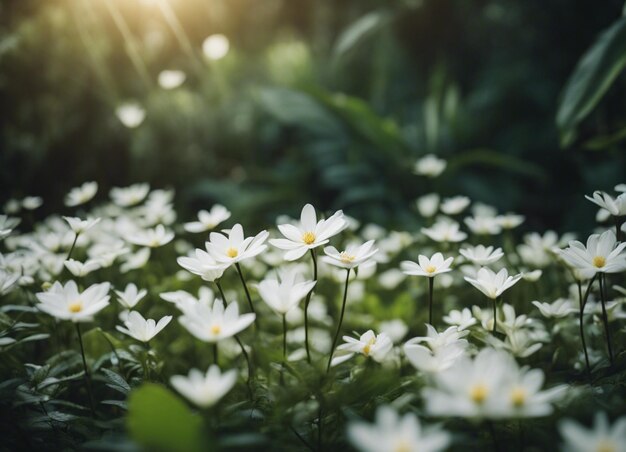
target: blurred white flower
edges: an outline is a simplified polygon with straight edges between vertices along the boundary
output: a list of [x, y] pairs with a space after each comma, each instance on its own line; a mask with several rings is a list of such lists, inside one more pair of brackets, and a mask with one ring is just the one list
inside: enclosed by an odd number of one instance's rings
[[98, 260], [90, 259], [84, 262], [79, 261], [74, 259], [70, 259], [63, 262], [65, 266], [75, 277], [83, 277], [88, 274], [96, 270], [101, 268], [101, 264]]
[[186, 79], [186, 75], [183, 71], [177, 70], [164, 70], [159, 73], [158, 78], [158, 82], [162, 89], [174, 89], [182, 85]]
[[0, 239], [7, 237], [20, 222], [21, 220], [17, 218], [10, 217], [6, 215], [0, 215]]
[[537, 301], [532, 301], [532, 304], [536, 306], [544, 317], [549, 318], [562, 318], [566, 317], [575, 312], [578, 312], [578, 308], [574, 306], [574, 302], [572, 300], [564, 298], [560, 298], [551, 303], [544, 303]]
[[504, 256], [501, 248], [496, 248], [495, 251], [493, 246], [486, 247], [483, 245], [477, 245], [477, 246], [468, 248], [460, 249], [459, 253], [475, 265], [486, 266], [494, 263]]
[[219, 263], [207, 252], [201, 249], [194, 249], [195, 256], [183, 256], [178, 258], [177, 261], [179, 265], [189, 272], [199, 276], [205, 281], [212, 282], [221, 278], [228, 264]]
[[448, 198], [443, 200], [440, 206], [441, 211], [447, 215], [455, 215], [461, 213], [464, 209], [468, 207], [471, 201], [468, 197], [464, 196], [454, 196], [456, 197]]
[[535, 282], [539, 280], [543, 273], [543, 271], [539, 269], [535, 269], [537, 270], [529, 271], [522, 271], [522, 279], [529, 282]]
[[356, 244], [349, 244], [344, 251], [339, 252], [337, 249], [331, 246], [324, 248], [324, 253], [327, 255], [322, 258], [324, 262], [337, 267], [348, 269], [352, 269], [358, 267], [363, 264], [367, 263], [378, 250], [379, 249], [373, 248], [375, 242], [372, 240], [360, 245]]
[[259, 293], [264, 302], [273, 310], [280, 315], [284, 315], [296, 307], [301, 300], [312, 290], [316, 283], [315, 281], [304, 281], [296, 267], [280, 271], [277, 279], [265, 279], [259, 283], [258, 288]]
[[40, 303], [36, 305], [38, 309], [52, 316], [62, 320], [70, 320], [73, 322], [82, 322], [91, 321], [94, 315], [104, 308], [109, 304], [109, 295], [110, 283], [95, 284], [80, 293], [75, 282], [71, 280], [64, 285], [56, 281], [48, 291], [37, 293], [36, 296]]
[[298, 260], [301, 257], [309, 250], [328, 243], [330, 238], [347, 228], [348, 224], [345, 219], [342, 211], [335, 212], [332, 216], [327, 219], [321, 219], [318, 221], [314, 207], [310, 204], [307, 204], [302, 208], [299, 225], [295, 225], [287, 223], [278, 225], [278, 229], [285, 238], [283, 239], [273, 239], [269, 241], [273, 246], [286, 251], [284, 258], [288, 261]]
[[254, 313], [248, 313], [239, 315], [239, 308], [237, 302], [233, 301], [224, 309], [223, 304], [221, 300], [215, 300], [212, 307], [207, 306], [203, 304], [197, 304], [192, 306], [179, 318], [179, 322], [194, 336], [199, 339], [206, 342], [214, 343], [233, 336], [246, 328], [253, 323], [256, 317]]
[[202, 45], [203, 52], [206, 57], [211, 60], [217, 60], [221, 59], [227, 55], [230, 47], [230, 44], [228, 39], [225, 35], [221, 34], [215, 34], [210, 36], [205, 39]]
[[81, 186], [73, 188], [70, 191], [66, 196], [64, 201], [65, 205], [69, 207], [73, 207], [81, 205], [86, 203], [92, 199], [97, 192], [98, 188], [97, 182], [94, 181], [90, 182], [84, 182]]
[[100, 222], [101, 218], [94, 218], [96, 219], [89, 218], [85, 220], [81, 220], [80, 218], [74, 217], [64, 217], [63, 218], [69, 225], [72, 231], [77, 235], [81, 234], [87, 231]]
[[376, 334], [371, 330], [369, 330], [357, 339], [347, 336], [342, 336], [345, 343], [338, 346], [337, 349], [338, 352], [332, 360], [332, 366], [337, 365], [349, 359], [356, 353], [364, 355], [366, 357], [370, 357], [377, 362], [382, 362], [387, 356], [393, 345], [393, 341], [384, 333]]
[[448, 220], [439, 220], [429, 228], [422, 228], [421, 232], [436, 242], [459, 242], [464, 240], [467, 238], [467, 234], [461, 231], [458, 223]]
[[570, 419], [566, 419], [559, 422], [559, 430], [565, 443], [563, 449], [566, 452], [626, 452], [626, 415], [616, 419], [612, 426], [610, 425], [606, 413], [602, 412], [595, 413], [593, 427], [589, 429]]
[[416, 162], [414, 169], [414, 171], [416, 174], [425, 176], [433, 178], [439, 176], [445, 169], [447, 165], [446, 161], [437, 157], [436, 155], [432, 154], [427, 154]]
[[450, 266], [453, 260], [453, 256], [445, 259], [441, 253], [437, 252], [430, 259], [420, 254], [418, 257], [419, 264], [411, 261], [402, 261], [400, 264], [401, 268], [405, 274], [415, 276], [424, 276], [432, 278], [437, 275], [451, 271]]
[[141, 342], [148, 342], [153, 338], [171, 322], [173, 316], [165, 316], [158, 321], [158, 323], [151, 319], [145, 319], [138, 311], [131, 311], [124, 321], [124, 327], [117, 325], [116, 329], [121, 332], [132, 337]]
[[440, 198], [438, 194], [433, 193], [422, 196], [416, 200], [416, 205], [418, 210], [421, 215], [426, 218], [430, 218], [436, 214], [439, 207]]
[[145, 119], [146, 113], [145, 109], [137, 103], [133, 102], [129, 102], [121, 105], [116, 108], [115, 113], [118, 118], [123, 125], [129, 128], [135, 128], [139, 126]]
[[173, 232], [166, 229], [163, 225], [159, 224], [154, 228], [137, 232], [128, 236], [127, 241], [133, 244], [144, 247], [155, 248], [166, 245], [173, 240], [174, 236]]
[[184, 228], [187, 232], [194, 233], [199, 233], [208, 231], [214, 228], [226, 220], [231, 217], [231, 212], [223, 206], [219, 204], [217, 204], [212, 207], [210, 211], [202, 210], [198, 212], [198, 221], [190, 222], [184, 224]]
[[21, 275], [8, 272], [0, 268], [0, 295], [4, 295], [10, 292], [14, 288]]
[[33, 196], [27, 196], [29, 197], [25, 197], [22, 201], [22, 207], [26, 210], [34, 210], [38, 208], [43, 204], [43, 200], [41, 197]]
[[126, 273], [129, 271], [141, 268], [146, 265], [150, 257], [150, 248], [142, 248], [133, 253], [124, 254], [122, 258], [123, 262], [120, 267], [120, 273]]
[[197, 369], [192, 369], [187, 376], [176, 375], [170, 378], [170, 382], [177, 391], [194, 404], [202, 408], [207, 408], [216, 404], [224, 395], [230, 391], [235, 384], [237, 379], [237, 370], [233, 369], [223, 373], [222, 374], [218, 366], [212, 364], [205, 375]]
[[371, 424], [363, 422], [353, 421], [348, 424], [348, 438], [353, 446], [361, 452], [437, 452], [445, 450], [452, 440], [451, 435], [438, 427], [430, 427], [421, 425], [419, 419], [412, 413], [407, 413], [401, 418], [394, 409], [388, 406], [382, 406], [377, 409], [375, 423]]
[[594, 203], [600, 207], [606, 209], [612, 215], [618, 217], [626, 215], [626, 193], [621, 194], [615, 198], [604, 192], [600, 191], [595, 191], [592, 197], [585, 195], [585, 198]]
[[264, 251], [268, 247], [264, 243], [269, 234], [266, 230], [262, 231], [253, 237], [244, 238], [244, 232], [241, 224], [235, 224], [228, 234], [228, 238], [223, 233], [211, 232], [209, 242], [205, 242], [207, 251], [215, 261], [221, 264], [231, 265], [256, 256]]
[[626, 253], [623, 252], [626, 247], [626, 242], [617, 243], [615, 235], [611, 229], [601, 234], [593, 234], [588, 238], [586, 246], [578, 241], [573, 241], [569, 243], [569, 247], [560, 252], [561, 257], [571, 266], [585, 272], [602, 273], [618, 273], [626, 270]]
[[146, 183], [139, 183], [126, 187], [115, 187], [110, 190], [110, 197], [115, 204], [121, 207], [128, 207], [136, 205], [143, 201], [150, 191], [150, 186]]
[[479, 216], [477, 215], [473, 217], [468, 217], [464, 219], [464, 222], [473, 233], [479, 235], [495, 235], [501, 233], [501, 227], [500, 223], [496, 217], [486, 216]]
[[379, 326], [379, 332], [384, 333], [391, 338], [394, 343], [401, 341], [405, 337], [408, 332], [408, 327], [406, 323], [400, 319], [392, 319], [394, 320], [385, 321], [381, 322]]
[[147, 295], [147, 289], [138, 290], [137, 286], [133, 283], [128, 283], [123, 292], [116, 290], [114, 291], [117, 296], [117, 301], [123, 306], [128, 309], [133, 309], [138, 303], [142, 299]]
[[496, 220], [502, 229], [506, 230], [510, 230], [515, 228], [522, 224], [525, 220], [525, 217], [523, 215], [519, 215], [508, 213], [508, 214], [496, 216]]
[[502, 268], [497, 274], [489, 268], [483, 267], [478, 272], [476, 279], [465, 276], [467, 277], [463, 278], [488, 297], [495, 300], [497, 298], [506, 290], [514, 285], [521, 279], [522, 275], [509, 276], [506, 268]]
[[457, 326], [459, 331], [464, 330], [477, 323], [477, 319], [473, 316], [471, 310], [468, 308], [463, 308], [462, 311], [455, 310], [451, 310], [447, 315], [443, 317], [443, 321], [448, 324]]

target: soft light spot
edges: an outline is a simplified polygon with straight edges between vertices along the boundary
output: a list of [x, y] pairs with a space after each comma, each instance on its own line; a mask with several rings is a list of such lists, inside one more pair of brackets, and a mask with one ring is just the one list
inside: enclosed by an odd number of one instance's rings
[[214, 335], [218, 335], [221, 331], [221, 327], [218, 325], [213, 325], [211, 328], [211, 333]]
[[593, 259], [593, 265], [598, 268], [602, 268], [605, 266], [606, 262], [606, 258], [602, 256], [595, 256]]
[[516, 407], [521, 407], [525, 404], [526, 398], [526, 391], [522, 388], [517, 387], [512, 390], [510, 396], [512, 404]]
[[234, 248], [230, 247], [232, 248], [228, 248], [226, 252], [227, 256], [231, 258], [236, 258], [238, 255], [238, 250]]
[[480, 383], [473, 386], [470, 391], [470, 397], [474, 403], [479, 404], [483, 403], [487, 397], [488, 393], [488, 388], [484, 384]]
[[393, 452], [410, 452], [412, 449], [410, 444], [407, 440], [401, 439], [395, 445]]
[[160, 242], [159, 240], [155, 238], [156, 239], [152, 239], [149, 244], [151, 248], [152, 247], [155, 248], [160, 246]]
[[434, 273], [437, 269], [434, 265], [428, 265], [425, 269], [426, 272], [430, 274]]
[[340, 258], [341, 262], [346, 263], [351, 263], [355, 260], [356, 256], [347, 254], [344, 250], [343, 252], [340, 253]]
[[314, 233], [312, 232], [305, 232], [302, 237], [303, 242], [308, 245], [310, 245], [314, 243], [316, 239], [316, 237]]
[[615, 452], [618, 450], [616, 446], [613, 442], [605, 440], [601, 440], [598, 444], [596, 450], [596, 452]]
[[77, 313], [81, 312], [83, 308], [82, 303], [82, 301], [78, 300], [69, 305], [68, 308], [71, 313]]

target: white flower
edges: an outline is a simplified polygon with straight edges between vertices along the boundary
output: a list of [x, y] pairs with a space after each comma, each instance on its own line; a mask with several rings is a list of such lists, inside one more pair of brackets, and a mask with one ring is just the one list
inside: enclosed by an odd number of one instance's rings
[[555, 231], [546, 231], [543, 236], [537, 233], [528, 234], [524, 236], [524, 243], [517, 247], [518, 252], [523, 261], [528, 265], [537, 268], [542, 268], [554, 262], [555, 253], [559, 252], [561, 244], [565, 245], [570, 239], [571, 235], [566, 234], [559, 238]]
[[501, 215], [497, 216], [496, 219], [501, 228], [505, 230], [510, 230], [516, 228], [524, 222], [525, 218], [523, 215], [519, 215], [508, 213], [509, 214]]
[[10, 217], [6, 215], [0, 215], [0, 239], [7, 237], [20, 222], [21, 220], [17, 218]]
[[146, 113], [145, 109], [137, 103], [133, 102], [128, 102], [121, 105], [116, 108], [115, 113], [118, 118], [123, 125], [129, 128], [135, 128], [139, 126], [145, 119]]
[[464, 240], [467, 238], [467, 234], [461, 231], [460, 231], [458, 223], [447, 220], [440, 220], [429, 228], [422, 228], [421, 231], [423, 233], [431, 239], [437, 242], [459, 242]]
[[412, 413], [408, 413], [401, 417], [390, 406], [380, 406], [376, 412], [376, 420], [375, 424], [351, 421], [348, 425], [347, 436], [353, 446], [361, 452], [437, 452], [445, 450], [451, 441], [451, 435], [437, 427], [426, 427], [421, 425], [419, 419]]
[[184, 256], [177, 259], [178, 264], [186, 270], [201, 277], [204, 281], [213, 282], [221, 277], [228, 266], [227, 264], [219, 263], [207, 252], [201, 249], [195, 249], [195, 257], [191, 256]]
[[450, 257], [445, 260], [441, 253], [437, 252], [430, 259], [420, 254], [418, 257], [419, 264], [411, 261], [404, 261], [400, 264], [402, 269], [405, 274], [415, 276], [424, 276], [432, 278], [437, 275], [451, 271], [450, 266], [454, 258]]
[[426, 218], [429, 218], [435, 215], [439, 207], [440, 198], [438, 194], [432, 193], [423, 196], [417, 199], [416, 204], [418, 210], [421, 215]]
[[27, 196], [29, 197], [25, 197], [22, 201], [22, 207], [27, 210], [34, 210], [38, 208], [43, 204], [43, 200], [41, 197], [33, 196]]
[[116, 326], [117, 330], [142, 342], [148, 342], [167, 326], [172, 319], [172, 316], [165, 316], [158, 321], [158, 323], [151, 319], [145, 319], [138, 311], [131, 311], [124, 322], [125, 327]]
[[433, 154], [427, 154], [416, 162], [414, 169], [414, 171], [416, 174], [425, 176], [433, 178], [439, 176], [445, 169], [447, 165], [446, 161], [437, 157]]
[[529, 271], [522, 271], [522, 279], [529, 282], [534, 282], [538, 281], [541, 277], [543, 273], [543, 271], [539, 269], [535, 269], [537, 270]]
[[451, 310], [447, 315], [443, 317], [443, 321], [448, 324], [457, 326], [459, 331], [466, 329], [473, 325], [477, 323], [477, 319], [473, 315], [469, 308], [465, 308], [461, 311], [455, 310]]
[[314, 207], [310, 204], [306, 204], [301, 211], [300, 223], [296, 226], [288, 223], [278, 225], [279, 230], [285, 238], [283, 239], [271, 239], [269, 243], [278, 248], [286, 251], [284, 258], [289, 261], [297, 260], [309, 250], [328, 243], [330, 238], [348, 227], [348, 224], [344, 217], [342, 211], [338, 211], [326, 220], [322, 219], [317, 221], [316, 213]]
[[478, 245], [472, 248], [459, 249], [460, 254], [473, 263], [477, 265], [484, 266], [492, 264], [496, 262], [505, 255], [500, 247], [494, 250], [493, 246], [486, 247], [482, 245]]
[[125, 288], [124, 291], [114, 291], [117, 296], [117, 301], [123, 306], [128, 309], [133, 309], [138, 303], [142, 299], [147, 295], [147, 289], [138, 290], [137, 286], [133, 283], [129, 283]]
[[228, 38], [222, 34], [215, 34], [210, 36], [205, 39], [202, 45], [203, 52], [206, 57], [211, 60], [217, 60], [221, 59], [226, 56], [229, 50], [230, 46]]
[[377, 362], [382, 362], [393, 347], [393, 341], [384, 333], [376, 334], [371, 330], [369, 330], [357, 339], [347, 336], [342, 336], [345, 343], [338, 346], [336, 350], [340, 352], [332, 361], [332, 367], [351, 358], [356, 353], [362, 354], [366, 357], [370, 357]]
[[384, 321], [380, 323], [379, 330], [382, 333], [384, 333], [391, 338], [394, 343], [401, 341], [406, 335], [409, 329], [406, 323], [400, 319], [392, 319], [394, 320]]
[[99, 260], [90, 259], [84, 262], [85, 263], [72, 259], [64, 261], [65, 266], [75, 277], [82, 277], [102, 267]]
[[136, 269], [141, 268], [148, 262], [151, 253], [149, 248], [140, 248], [137, 252], [133, 253], [128, 253], [123, 256], [124, 261], [120, 267], [120, 272], [123, 273]]
[[93, 181], [91, 182], [84, 182], [81, 186], [71, 189], [69, 193], [65, 196], [65, 205], [69, 207], [73, 207], [81, 205], [86, 203], [92, 199], [97, 192], [98, 188], [97, 182]]
[[593, 428], [589, 429], [569, 419], [562, 420], [559, 424], [559, 430], [563, 439], [565, 442], [563, 450], [567, 452], [626, 452], [626, 416], [622, 416], [615, 421], [613, 425], [610, 425], [606, 413], [602, 412], [595, 413]]
[[564, 298], [560, 298], [551, 303], [542, 303], [538, 301], [532, 301], [532, 304], [536, 306], [544, 317], [549, 318], [562, 318], [566, 317], [572, 313], [579, 311], [574, 305], [573, 301], [569, 299]]
[[184, 228], [187, 232], [194, 233], [201, 233], [213, 229], [221, 223], [230, 218], [231, 214], [224, 206], [217, 204], [211, 208], [211, 211], [202, 210], [198, 212], [198, 221], [190, 222], [184, 224]]
[[158, 82], [160, 86], [164, 89], [174, 89], [182, 85], [186, 79], [186, 75], [183, 71], [177, 70], [164, 70], [159, 73], [158, 78]]
[[486, 347], [472, 360], [465, 356], [460, 357], [453, 366], [442, 372], [433, 375], [436, 387], [423, 389], [427, 412], [434, 416], [453, 416], [494, 419], [545, 416], [551, 414], [553, 409], [551, 404], [563, 390], [564, 386], [554, 388], [547, 391], [540, 391], [544, 378], [543, 372], [538, 369], [519, 368], [512, 356], [505, 352]]
[[474, 234], [485, 235], [495, 235], [501, 232], [501, 226], [499, 221], [497, 217], [485, 216], [477, 216], [472, 217], [468, 217], [463, 220], [468, 227]]
[[63, 218], [69, 225], [72, 231], [77, 235], [81, 234], [92, 228], [95, 225], [101, 220], [100, 218], [81, 220], [80, 218], [74, 217], [64, 217]]
[[585, 195], [585, 198], [594, 203], [600, 207], [606, 209], [611, 215], [616, 216], [626, 216], [626, 193], [621, 194], [615, 198], [604, 192], [600, 191], [595, 191], [592, 197]]
[[500, 270], [497, 274], [489, 268], [483, 267], [478, 271], [476, 279], [472, 278], [466, 276], [464, 279], [475, 287], [488, 297], [488, 298], [495, 299], [502, 295], [503, 292], [514, 285], [521, 279], [522, 275], [508, 276], [508, 271], [504, 268]]
[[368, 262], [371, 257], [379, 250], [373, 247], [375, 241], [371, 240], [361, 245], [355, 244], [349, 244], [344, 251], [339, 252], [337, 249], [331, 246], [323, 248], [326, 256], [323, 257], [324, 262], [337, 267], [348, 269], [352, 269]]
[[136, 205], [143, 201], [149, 192], [150, 190], [149, 184], [145, 183], [138, 183], [127, 187], [115, 187], [110, 190], [110, 197], [115, 204], [121, 207], [128, 207]]
[[0, 295], [6, 294], [10, 292], [16, 284], [20, 278], [20, 274], [14, 274], [6, 271], [0, 268]]
[[[427, 324], [427, 337], [417, 337], [410, 340], [404, 345], [404, 352], [411, 364], [417, 369], [425, 372], [436, 373], [447, 369], [453, 365], [461, 356], [465, 355], [468, 346], [468, 342], [464, 337], [470, 332], [466, 331], [461, 331], [457, 326], [451, 326], [442, 333], [438, 333], [432, 326]], [[427, 346], [422, 345], [424, 342]]]
[[626, 242], [617, 244], [615, 235], [612, 230], [608, 230], [600, 235], [595, 233], [588, 238], [586, 247], [581, 242], [575, 241], [569, 242], [569, 247], [561, 251], [561, 257], [571, 266], [585, 272], [604, 273], [618, 273], [626, 269], [626, 253], [622, 253], [626, 247]]
[[229, 232], [227, 238], [223, 233], [211, 232], [209, 242], [206, 242], [206, 248], [208, 252], [214, 260], [221, 264], [231, 265], [256, 256], [264, 251], [268, 247], [264, 243], [269, 234], [266, 230], [262, 231], [254, 237], [249, 237], [244, 239], [244, 233], [241, 224], [236, 224]]
[[247, 313], [240, 316], [237, 301], [232, 301], [225, 310], [221, 300], [216, 299], [212, 307], [202, 304], [198, 304], [194, 305], [179, 318], [179, 322], [194, 336], [199, 339], [206, 342], [214, 343], [233, 336], [246, 328], [253, 323], [256, 317], [254, 313]]
[[91, 321], [94, 315], [104, 308], [109, 304], [109, 295], [110, 283], [95, 284], [91, 286], [83, 292], [79, 292], [76, 283], [71, 280], [64, 285], [56, 281], [48, 291], [35, 294], [40, 303], [36, 305], [38, 309], [50, 315], [62, 320], [70, 320], [73, 322], [82, 322]]
[[454, 196], [456, 197], [448, 198], [443, 200], [440, 206], [441, 211], [448, 215], [455, 215], [461, 213], [464, 209], [468, 207], [471, 201], [468, 197], [464, 196]]
[[161, 223], [154, 228], [142, 231], [132, 234], [127, 237], [128, 242], [140, 246], [152, 248], [163, 246], [172, 241], [174, 237], [174, 232], [167, 230]]
[[268, 305], [273, 310], [278, 314], [283, 315], [295, 308], [302, 299], [312, 290], [316, 283], [315, 281], [301, 281], [300, 275], [296, 268], [293, 268], [280, 272], [279, 279], [265, 279], [259, 283], [258, 288], [260, 296]]
[[237, 372], [235, 369], [222, 373], [217, 365], [213, 365], [209, 367], [206, 375], [196, 369], [192, 369], [187, 377], [178, 375], [171, 377], [170, 382], [175, 389], [191, 402], [202, 408], [207, 408], [216, 404], [224, 395], [230, 391], [235, 384], [237, 379]]

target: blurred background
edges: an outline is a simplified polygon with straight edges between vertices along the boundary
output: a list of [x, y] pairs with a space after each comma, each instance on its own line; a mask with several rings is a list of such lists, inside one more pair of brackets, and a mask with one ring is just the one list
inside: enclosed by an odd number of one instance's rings
[[[626, 96], [626, 25], [622, 16], [623, 1], [405, 0], [1, 0], [0, 5], [0, 202], [29, 195], [44, 196], [45, 203], [34, 215], [63, 212], [63, 194], [86, 180], [98, 180], [101, 198], [109, 188], [146, 180], [154, 187], [175, 187], [179, 212], [187, 220], [199, 209], [220, 201], [244, 224], [264, 227], [280, 213], [296, 214], [306, 201], [323, 210], [341, 208], [357, 218], [397, 228], [417, 227], [414, 199], [434, 190], [444, 196], [461, 194], [527, 216], [527, 227], [585, 231], [593, 226], [595, 209], [582, 195], [626, 181]], [[445, 172], [435, 180], [414, 175], [415, 160], [431, 152], [449, 161]]]

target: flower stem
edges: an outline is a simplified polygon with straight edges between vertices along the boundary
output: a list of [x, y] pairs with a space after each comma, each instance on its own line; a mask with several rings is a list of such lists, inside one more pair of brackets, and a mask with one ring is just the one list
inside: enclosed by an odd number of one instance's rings
[[606, 288], [605, 273], [601, 273], [599, 279], [600, 291], [602, 310], [602, 314], [603, 322], [605, 330], [607, 345], [609, 357], [610, 365], [613, 366], [614, 362], [611, 341], [609, 324], [607, 312], [606, 307], [606, 301], [605, 290]]
[[80, 327], [79, 323], [75, 323], [75, 326], [77, 333], [79, 341], [82, 359], [83, 364], [84, 368], [84, 372], [86, 387], [89, 399], [91, 413], [93, 418], [95, 418], [95, 409], [93, 396], [91, 386], [91, 382], [90, 375], [86, 361], [86, 360]]
[[283, 338], [282, 344], [283, 348], [282, 358], [283, 360], [281, 369], [280, 376], [281, 383], [284, 383], [284, 371], [286, 366], [287, 346], [287, 329], [286, 316], [284, 313], [282, 316]]
[[330, 369], [333, 355], [334, 353], [338, 338], [340, 333], [346, 306], [348, 287], [349, 283], [350, 269], [348, 268], [346, 272], [345, 286], [344, 291], [341, 311], [339, 321], [337, 327], [336, 333], [335, 333], [327, 366], [326, 372], [328, 373]]
[[67, 256], [65, 260], [69, 260], [70, 259], [73, 252], [79, 236], [80, 234], [81, 233], [76, 233], [74, 239]]
[[498, 302], [501, 298], [502, 297], [498, 297], [494, 299], [493, 300], [493, 326], [492, 333], [495, 337], [496, 334], [497, 328], [497, 306]]
[[579, 297], [579, 304], [580, 308], [579, 315], [579, 330], [583, 349], [585, 358], [586, 367], [587, 375], [590, 376], [590, 367], [588, 354], [586, 346], [586, 343], [584, 335], [583, 317], [584, 305], [584, 301], [582, 289], [582, 282], [577, 280], [578, 289]]
[[[309, 304], [311, 300], [313, 289], [311, 289], [307, 295], [305, 301], [304, 314], [305, 336], [305, 346], [307, 358], [308, 363], [311, 363], [311, 358], [309, 345], [308, 312]], [[313, 280], [317, 283], [317, 270], [316, 253], [314, 248], [310, 250], [313, 266]]]
[[429, 323], [432, 327], [433, 323], [433, 295], [434, 281], [434, 277], [430, 277], [428, 278], [429, 282]]
[[[239, 275], [242, 284], [249, 304], [250, 309], [252, 313], [255, 313], [255, 311], [248, 288], [246, 283], [239, 263], [236, 263], [235, 265]], [[256, 323], [256, 318], [255, 321]]]
[[227, 306], [226, 298], [223, 290], [221, 285], [219, 281], [219, 279], [217, 279], [214, 281], [217, 287], [220, 294], [222, 300], [222, 304], [225, 309]]

